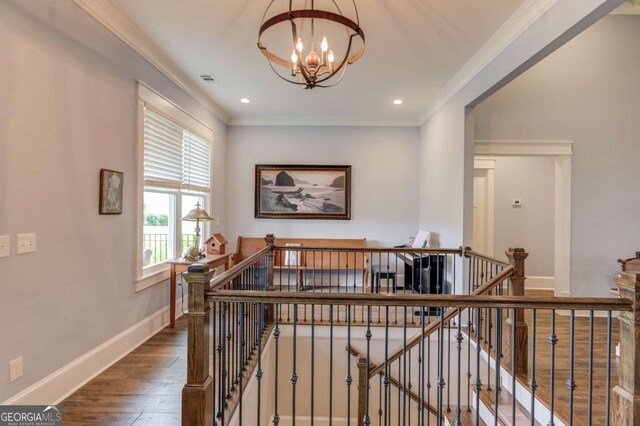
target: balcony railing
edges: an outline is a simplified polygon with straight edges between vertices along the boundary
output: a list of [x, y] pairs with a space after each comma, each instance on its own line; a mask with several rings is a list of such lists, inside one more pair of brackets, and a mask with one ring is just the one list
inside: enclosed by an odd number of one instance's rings
[[[143, 234], [143, 266], [148, 266], [163, 262], [169, 259], [168, 246], [169, 239], [167, 234]], [[180, 254], [187, 248], [194, 245], [195, 241], [195, 236], [192, 234], [181, 234], [181, 245]]]
[[[524, 264], [527, 254], [521, 249], [508, 250], [509, 263], [464, 249], [438, 250], [386, 249], [340, 249], [296, 247], [297, 255], [314, 257], [317, 271], [336, 277], [353, 274], [353, 264], [370, 262], [364, 273], [402, 270], [400, 261], [381, 261], [402, 253], [409, 266], [412, 291], [392, 282], [384, 289], [356, 278], [345, 286], [318, 286], [318, 281], [300, 282], [300, 268], [279, 268], [276, 259], [291, 248], [278, 247], [270, 236], [265, 248], [211, 281], [214, 274], [203, 265], [193, 265], [186, 277], [189, 284], [189, 358], [187, 383], [183, 392], [182, 424], [229, 425], [340, 424], [369, 425], [510, 424], [634, 424], [639, 392], [635, 381], [640, 323], [640, 278], [629, 275], [620, 279], [624, 299], [524, 297]], [[345, 261], [341, 269], [319, 268], [332, 254]], [[618, 369], [610, 347], [620, 334], [622, 352]], [[415, 259], [431, 264], [435, 258], [443, 279], [433, 270], [422, 271]], [[622, 318], [619, 335], [612, 318], [620, 312]], [[280, 285], [278, 274], [282, 275], [287, 285]], [[286, 282], [295, 275], [295, 285]], [[441, 289], [432, 293], [423, 289]]]

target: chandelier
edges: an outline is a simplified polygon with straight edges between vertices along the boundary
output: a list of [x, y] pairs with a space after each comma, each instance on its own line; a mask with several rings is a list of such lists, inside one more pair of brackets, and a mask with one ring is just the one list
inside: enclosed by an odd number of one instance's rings
[[[268, 60], [271, 68], [283, 80], [310, 89], [317, 87], [331, 87], [339, 83], [343, 78], [349, 65], [353, 64], [363, 55], [365, 48], [365, 36], [359, 24], [358, 10], [354, 0], [340, 7], [340, 0], [289, 0], [287, 9], [279, 12], [273, 11], [275, 3], [283, 3], [277, 0], [271, 0], [266, 10], [259, 30], [258, 47]], [[265, 46], [264, 40], [274, 41], [274, 36], [285, 41], [286, 51], [276, 53]], [[342, 38], [342, 44], [333, 44], [338, 40], [329, 41], [330, 37]], [[353, 12], [353, 20], [344, 14], [348, 11]], [[322, 3], [325, 9], [316, 9], [316, 3]], [[286, 27], [290, 25], [290, 35]], [[272, 34], [267, 35], [269, 28]], [[273, 45], [284, 45], [277, 42]]]

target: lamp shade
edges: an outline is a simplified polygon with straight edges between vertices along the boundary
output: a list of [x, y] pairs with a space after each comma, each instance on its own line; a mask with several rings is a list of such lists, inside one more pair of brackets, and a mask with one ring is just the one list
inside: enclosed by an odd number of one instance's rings
[[197, 207], [189, 211], [181, 220], [190, 221], [204, 220], [213, 221], [214, 219], [210, 217], [208, 213], [198, 205]]

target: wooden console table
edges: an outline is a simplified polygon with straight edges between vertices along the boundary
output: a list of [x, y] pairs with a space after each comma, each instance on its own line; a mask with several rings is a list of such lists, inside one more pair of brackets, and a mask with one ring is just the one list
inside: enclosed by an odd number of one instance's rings
[[[182, 258], [172, 259], [166, 261], [170, 266], [170, 328], [175, 327], [176, 293], [176, 274], [186, 272], [188, 267], [189, 266], [197, 262], [186, 260]], [[230, 259], [233, 254], [212, 254], [198, 260], [197, 263], [206, 263], [212, 269], [225, 265], [224, 266], [227, 271], [230, 265]]]

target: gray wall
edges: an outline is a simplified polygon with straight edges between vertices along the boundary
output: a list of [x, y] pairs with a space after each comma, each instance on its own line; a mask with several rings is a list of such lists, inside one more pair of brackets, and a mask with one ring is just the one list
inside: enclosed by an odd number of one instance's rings
[[640, 16], [611, 15], [606, 17], [481, 104], [475, 110], [476, 138], [499, 140], [575, 140], [572, 168], [572, 220], [571, 291], [574, 296], [607, 296], [613, 274], [618, 271], [617, 258], [633, 256], [640, 247], [640, 221], [637, 214], [640, 209], [640, 169], [637, 162], [640, 157], [640, 47]]
[[[322, 127], [268, 126], [262, 127], [230, 126], [228, 130], [227, 161], [229, 165], [227, 179], [227, 215], [229, 219], [229, 235], [261, 236], [271, 232], [277, 236], [288, 237], [367, 238], [368, 242], [375, 245], [398, 245], [417, 233], [418, 209], [417, 187], [418, 173], [417, 151], [418, 147], [418, 128], [366, 127]], [[254, 219], [254, 168], [255, 164], [339, 164], [352, 166], [352, 221]]]
[[[529, 254], [526, 267], [528, 276], [554, 277], [554, 194], [555, 160], [551, 158], [517, 157], [497, 157], [495, 165], [495, 199], [494, 254], [499, 257], [504, 257], [505, 250], [510, 247], [524, 247]], [[520, 198], [523, 206], [514, 208], [511, 201], [515, 198]]]
[[[7, 399], [160, 309], [168, 303], [167, 284], [160, 284], [138, 293], [134, 293], [136, 131], [136, 80], [142, 80], [190, 112], [215, 130], [214, 161], [214, 215], [223, 218], [225, 126], [71, 1], [41, 0], [0, 2], [0, 139], [0, 234], [11, 234], [12, 257], [0, 260], [0, 402]], [[116, 216], [98, 216], [98, 180], [100, 167], [124, 171], [124, 213]], [[28, 255], [15, 255], [15, 233], [36, 232], [38, 251]], [[13, 383], [8, 383], [8, 361], [22, 355], [24, 359], [24, 377]]]

